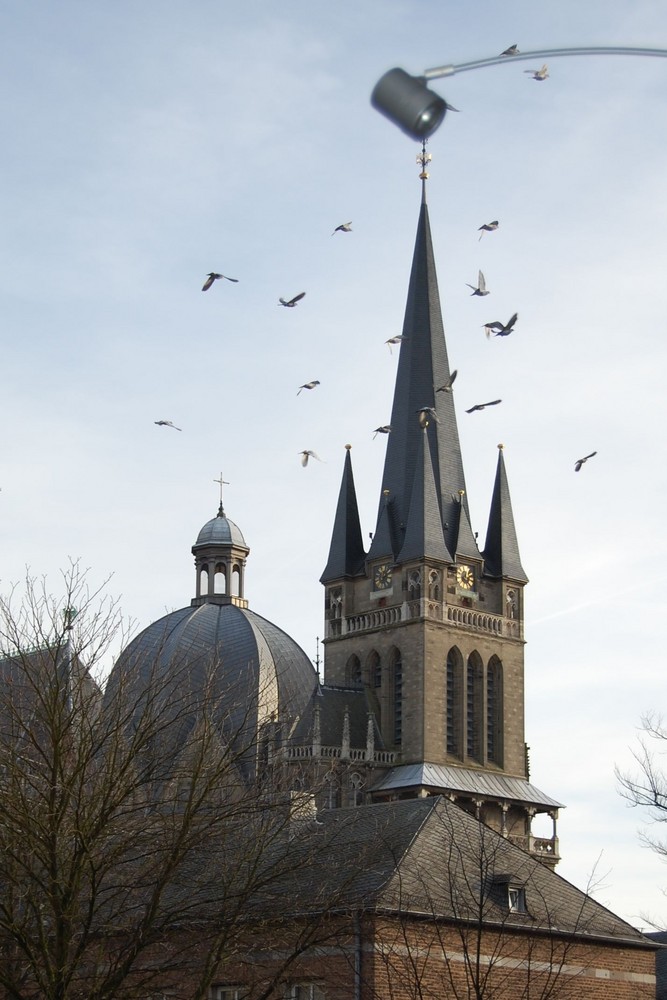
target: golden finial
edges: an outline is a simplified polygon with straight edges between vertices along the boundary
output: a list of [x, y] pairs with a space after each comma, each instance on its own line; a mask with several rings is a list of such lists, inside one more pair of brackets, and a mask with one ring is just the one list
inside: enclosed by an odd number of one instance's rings
[[417, 154], [416, 161], [422, 168], [421, 172], [419, 176], [422, 181], [424, 181], [429, 178], [429, 174], [426, 170], [426, 165], [432, 160], [432, 155], [426, 152], [426, 138], [422, 142], [422, 149], [421, 153]]
[[386, 488], [383, 491], [383, 496], [386, 498], [388, 498], [390, 494], [390, 490]]
[[463, 489], [459, 489], [458, 492], [460, 498], [462, 499], [465, 494], [465, 490]]
[[504, 449], [504, 445], [503, 443], [499, 443], [497, 447], [498, 447], [499, 450], [503, 450]]
[[351, 444], [346, 444], [345, 447], [346, 450], [351, 450], [352, 446]]

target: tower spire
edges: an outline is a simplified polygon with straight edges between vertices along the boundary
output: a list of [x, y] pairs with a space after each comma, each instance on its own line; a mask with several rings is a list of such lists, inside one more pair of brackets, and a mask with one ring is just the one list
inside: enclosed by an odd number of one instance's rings
[[506, 577], [525, 584], [528, 580], [521, 563], [506, 471], [503, 454], [503, 444], [498, 445], [498, 459], [484, 552], [485, 572], [491, 577]]
[[[402, 546], [420, 445], [421, 431], [417, 412], [428, 408], [436, 415], [429, 431], [435, 490], [445, 531], [445, 541], [448, 551], [454, 553], [457, 539], [459, 490], [465, 491], [465, 481], [452, 391], [437, 391], [449, 383], [451, 375], [442, 319], [427, 203], [423, 196], [420, 210], [400, 348], [391, 419], [392, 432], [389, 436], [382, 482], [384, 490], [388, 489], [392, 499], [392, 522], [398, 534], [398, 549]], [[424, 189], [427, 162], [431, 159], [424, 146], [418, 160], [422, 167], [422, 185]], [[467, 497], [464, 491], [461, 501], [468, 515]], [[381, 499], [378, 523], [385, 505]]]
[[350, 454], [351, 446], [346, 444], [346, 455], [327, 564], [320, 579], [323, 584], [333, 580], [357, 575], [363, 571], [365, 557], [353, 474]]

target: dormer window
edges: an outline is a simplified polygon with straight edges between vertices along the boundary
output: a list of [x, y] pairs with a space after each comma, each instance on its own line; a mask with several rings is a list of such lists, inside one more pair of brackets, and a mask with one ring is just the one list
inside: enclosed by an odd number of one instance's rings
[[526, 913], [525, 887], [516, 885], [509, 884], [507, 888], [508, 900], [508, 909], [510, 913]]
[[510, 875], [502, 874], [493, 876], [490, 881], [489, 896], [500, 908], [511, 914], [526, 914], [527, 912], [525, 884]]

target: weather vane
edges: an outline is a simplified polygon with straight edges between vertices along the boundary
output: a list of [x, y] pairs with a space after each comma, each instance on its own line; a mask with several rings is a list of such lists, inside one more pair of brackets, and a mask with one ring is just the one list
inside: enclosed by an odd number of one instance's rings
[[422, 148], [421, 153], [417, 154], [416, 159], [417, 164], [421, 166], [422, 170], [419, 176], [422, 181], [424, 181], [429, 178], [429, 174], [426, 169], [427, 164], [431, 162], [432, 158], [432, 154], [426, 152], [426, 147], [427, 139], [422, 139]]
[[219, 510], [222, 515], [223, 512], [223, 485], [229, 485], [229, 483], [223, 479], [223, 474], [221, 471], [219, 479], [214, 479], [214, 482], [218, 483], [220, 487], [220, 505]]

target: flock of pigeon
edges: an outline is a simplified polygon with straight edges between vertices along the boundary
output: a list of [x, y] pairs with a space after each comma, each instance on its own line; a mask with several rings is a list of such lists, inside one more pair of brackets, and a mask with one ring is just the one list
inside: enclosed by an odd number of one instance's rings
[[[492, 335], [502, 337], [509, 336], [513, 331], [518, 319], [518, 312], [514, 312], [507, 322], [496, 320], [485, 323], [483, 327], [488, 339]], [[472, 290], [470, 295], [482, 298], [489, 294], [484, 275], [480, 268], [476, 284], [465, 283]], [[434, 407], [422, 407], [416, 413], [421, 427], [426, 427], [431, 419], [439, 423], [439, 419]], [[237, 283], [238, 279], [216, 272], [209, 272], [202, 287], [203, 292], [208, 291], [216, 281], [225, 280]], [[464, 411], [468, 414], [482, 411], [489, 407], [501, 404], [501, 398], [481, 403], [477, 403]], [[499, 227], [499, 220], [493, 220], [478, 227], [479, 241], [487, 233], [495, 232]], [[279, 298], [278, 303], [287, 308], [294, 308], [305, 296], [306, 292], [300, 292], [289, 299]], [[534, 80], [543, 81], [549, 76], [547, 63], [537, 70], [525, 70]], [[312, 449], [305, 449], [299, 452], [302, 466], [306, 467], [311, 458], [321, 462], [319, 456]], [[458, 371], [454, 370], [445, 384], [436, 388], [436, 392], [450, 392]], [[304, 390], [314, 390], [321, 382], [315, 379], [298, 386], [297, 397]], [[585, 463], [598, 453], [594, 451], [575, 461], [575, 471], [579, 472]], [[339, 224], [332, 232], [332, 236], [339, 232], [348, 233], [352, 231], [352, 221]], [[393, 346], [398, 345], [406, 338], [402, 335], [395, 335], [385, 341], [391, 353]], [[391, 425], [379, 425], [373, 432], [373, 439], [379, 434], [386, 435], [391, 432]], [[156, 420], [155, 424], [162, 427], [169, 427], [177, 431], [183, 430], [169, 420]], [[513, 56], [519, 53], [519, 47], [515, 44], [502, 51], [501, 56]]]

